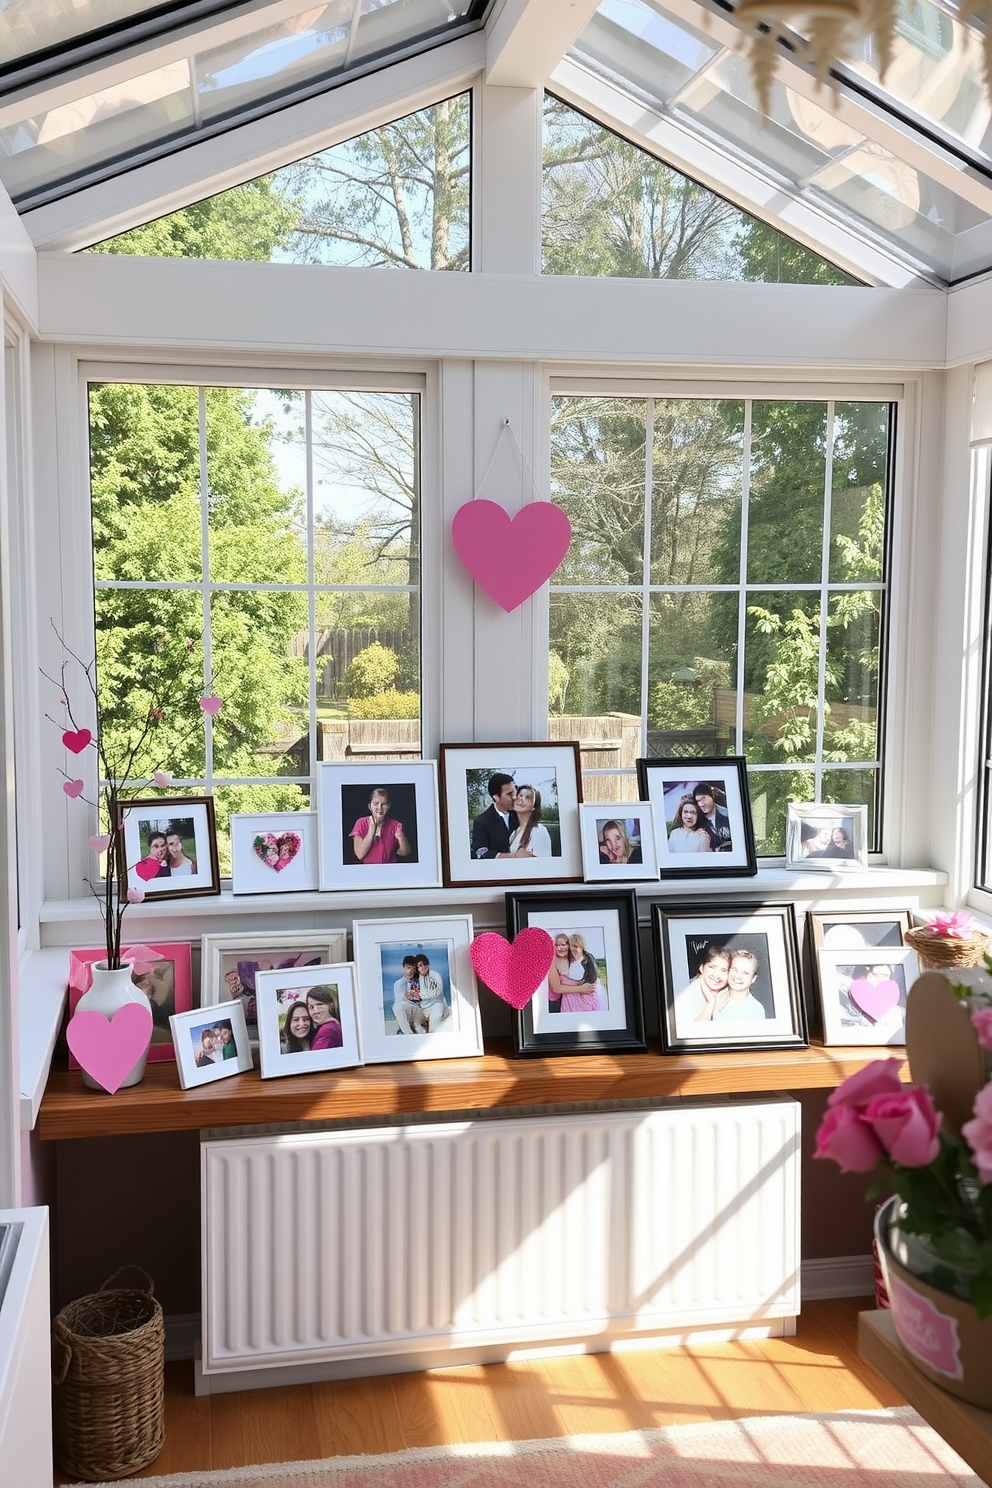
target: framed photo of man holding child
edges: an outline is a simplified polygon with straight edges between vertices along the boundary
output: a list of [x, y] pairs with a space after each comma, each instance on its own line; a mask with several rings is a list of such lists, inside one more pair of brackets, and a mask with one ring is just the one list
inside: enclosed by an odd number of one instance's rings
[[358, 982], [358, 1012], [363, 1056], [367, 1062], [404, 1061], [479, 1055], [484, 1051], [476, 980], [469, 953], [474, 932], [471, 915], [452, 916], [387, 920], [356, 920], [352, 929]]
[[545, 929], [554, 942], [555, 954], [547, 977], [524, 1008], [515, 1014], [513, 1026], [514, 1053], [521, 1056], [646, 1051], [638, 952], [636, 897], [633, 890], [576, 894], [507, 893], [507, 933], [511, 939], [528, 926]]
[[792, 904], [728, 905], [701, 910], [695, 900], [652, 905], [653, 933], [660, 994], [660, 1020], [663, 1049], [667, 1054], [706, 1050], [774, 1049], [806, 1046], [809, 1041], [801, 993], [795, 912]]
[[727, 876], [754, 876], [758, 870], [745, 760], [741, 755], [709, 758], [637, 759], [638, 792], [653, 807], [661, 879]]
[[445, 885], [465, 888], [480, 883], [542, 883], [582, 880], [582, 860], [578, 808], [581, 792], [579, 744], [578, 743], [444, 744], [440, 746], [441, 795]]
[[320, 890], [437, 887], [441, 881], [437, 769], [434, 761], [327, 763], [318, 764], [319, 884]]
[[256, 975], [256, 989], [261, 1075], [265, 1078], [352, 1067], [362, 1064], [355, 987], [355, 967], [349, 962], [296, 969], [264, 971]]

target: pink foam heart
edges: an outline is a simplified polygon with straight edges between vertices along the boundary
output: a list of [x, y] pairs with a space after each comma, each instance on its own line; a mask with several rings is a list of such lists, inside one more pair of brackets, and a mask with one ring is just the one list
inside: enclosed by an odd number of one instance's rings
[[109, 834], [99, 834], [89, 838], [89, 845], [98, 853], [104, 852], [109, 846], [112, 839]]
[[203, 712], [210, 716], [214, 716], [219, 711], [223, 704], [223, 700], [220, 697], [213, 695], [200, 698], [200, 705]]
[[554, 943], [548, 932], [536, 926], [519, 931], [511, 945], [503, 936], [496, 933], [485, 933], [475, 938], [470, 948], [471, 961], [478, 976], [495, 994], [518, 1010], [523, 1008], [546, 978], [554, 957]]
[[62, 787], [65, 794], [72, 799], [76, 799], [81, 795], [84, 788], [84, 782], [78, 778], [74, 780], [66, 780]]
[[67, 749], [76, 754], [81, 753], [91, 741], [92, 737], [91, 731], [85, 727], [77, 731], [66, 730], [62, 736], [62, 742]]
[[281, 871], [291, 863], [300, 850], [302, 843], [300, 835], [291, 831], [286, 831], [279, 834], [259, 833], [253, 838], [253, 850], [263, 864], [277, 872]]
[[876, 983], [871, 982], [864, 978], [856, 978], [851, 982], [850, 995], [857, 1006], [876, 1022], [899, 1003], [900, 991], [898, 984], [893, 979], [885, 979]]
[[467, 502], [455, 513], [452, 523], [452, 537], [458, 557], [478, 585], [507, 612], [511, 612], [545, 583], [559, 566], [567, 551], [571, 537], [571, 524], [565, 512], [551, 502], [539, 501], [527, 504], [513, 518], [497, 503], [482, 499]]
[[134, 872], [145, 882], [157, 877], [161, 866], [158, 859], [147, 858], [140, 861], [134, 865]]
[[96, 1011], [77, 1012], [68, 1023], [66, 1033], [69, 1048], [83, 1070], [110, 1094], [115, 1093], [149, 1047], [152, 1033], [152, 1015], [149, 1007], [138, 1003], [129, 1003], [118, 1009], [110, 1019]]

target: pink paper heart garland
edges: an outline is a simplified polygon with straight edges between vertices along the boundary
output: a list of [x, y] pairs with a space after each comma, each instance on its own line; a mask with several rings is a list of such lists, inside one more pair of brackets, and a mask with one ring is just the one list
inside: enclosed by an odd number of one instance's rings
[[477, 975], [495, 994], [518, 1011], [524, 1007], [545, 980], [554, 959], [554, 943], [550, 935], [540, 927], [528, 927], [518, 933], [511, 945], [501, 934], [490, 932], [476, 937], [470, 948], [470, 957]]
[[110, 1019], [96, 1011], [77, 1012], [68, 1023], [66, 1033], [69, 1048], [83, 1070], [98, 1084], [110, 1094], [115, 1093], [149, 1047], [152, 1033], [152, 1015], [149, 1007], [131, 1002], [118, 1009]]
[[65, 794], [72, 799], [76, 799], [81, 795], [84, 788], [84, 782], [79, 778], [74, 780], [66, 780], [62, 787]]
[[302, 847], [302, 838], [297, 832], [286, 831], [278, 834], [267, 832], [257, 834], [253, 839], [253, 851], [264, 865], [278, 872], [289, 866]]
[[162, 865], [159, 860], [151, 858], [147, 858], [140, 861], [134, 865], [134, 871], [142, 880], [147, 882], [157, 877], [160, 869]]
[[91, 741], [93, 736], [90, 730], [85, 727], [77, 731], [68, 730], [63, 733], [62, 740], [64, 746], [74, 754], [81, 753]]
[[860, 1009], [876, 1022], [898, 1004], [901, 995], [899, 985], [892, 979], [885, 979], [876, 983], [871, 982], [864, 978], [856, 978], [851, 982], [850, 993], [852, 999]]
[[546, 582], [560, 565], [568, 549], [571, 537], [571, 524], [565, 512], [551, 502], [537, 501], [526, 505], [511, 518], [503, 507], [492, 501], [478, 499], [462, 505], [452, 519], [452, 538], [459, 559], [477, 584], [506, 612], [514, 610]]

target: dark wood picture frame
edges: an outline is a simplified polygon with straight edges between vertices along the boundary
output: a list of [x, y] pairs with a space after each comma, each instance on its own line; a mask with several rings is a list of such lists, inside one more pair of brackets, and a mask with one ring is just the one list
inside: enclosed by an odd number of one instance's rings
[[[221, 891], [214, 802], [211, 795], [196, 796], [160, 796], [130, 799], [120, 803], [118, 820], [112, 824], [115, 833], [124, 824], [118, 835], [121, 879], [126, 875], [129, 886], [143, 890], [146, 898], [160, 900], [219, 895]], [[173, 822], [184, 815], [188, 818], [193, 815], [196, 873], [187, 872], [180, 876], [145, 879], [135, 872], [135, 864], [141, 857], [141, 829], [138, 824], [142, 818], [159, 822]], [[202, 868], [205, 853], [208, 869]], [[155, 835], [168, 829], [160, 826]]]
[[[666, 880], [707, 877], [749, 877], [757, 874], [757, 860], [745, 756], [641, 758], [636, 761], [640, 799], [651, 802], [654, 814], [660, 878]], [[680, 823], [681, 841], [675, 846], [668, 819], [669, 809], [676, 810], [689, 801], [696, 807], [695, 828], [691, 832], [685, 823]], [[707, 817], [697, 802], [708, 785], [713, 812]]]

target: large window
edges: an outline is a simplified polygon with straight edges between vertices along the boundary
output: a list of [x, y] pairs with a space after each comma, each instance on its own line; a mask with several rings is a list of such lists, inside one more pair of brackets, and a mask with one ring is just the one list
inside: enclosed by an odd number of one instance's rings
[[177, 647], [203, 654], [204, 681], [225, 701], [214, 719], [204, 713], [193, 730], [164, 718], [141, 768], [167, 767], [179, 783], [214, 791], [221, 828], [231, 812], [308, 808], [316, 760], [420, 756], [420, 393], [415, 390], [317, 390], [94, 383], [89, 388], [90, 455], [99, 696], [105, 733], [131, 737]]
[[895, 409], [885, 402], [559, 395], [552, 402], [552, 494], [574, 523], [572, 548], [551, 584], [549, 706], [551, 736], [582, 739], [585, 798], [611, 800], [636, 797], [635, 757], [746, 754], [759, 851], [766, 855], [783, 853], [787, 801], [829, 800], [869, 804], [871, 847], [880, 846], [881, 707], [886, 601], [886, 523]]

